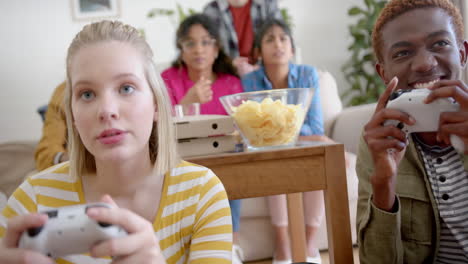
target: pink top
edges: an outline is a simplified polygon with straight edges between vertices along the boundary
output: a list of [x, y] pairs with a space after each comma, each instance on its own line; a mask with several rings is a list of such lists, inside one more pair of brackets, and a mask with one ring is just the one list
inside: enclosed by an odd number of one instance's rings
[[[200, 110], [200, 114], [216, 114], [227, 115], [227, 113], [219, 100], [221, 96], [243, 92], [242, 84], [239, 78], [233, 75], [227, 74], [218, 74], [216, 81], [212, 84], [213, 98], [210, 102], [201, 105]], [[167, 87], [168, 92], [172, 105], [178, 104], [189, 90], [195, 83], [189, 78], [187, 68], [183, 67], [180, 68], [172, 67], [163, 72], [161, 75]]]

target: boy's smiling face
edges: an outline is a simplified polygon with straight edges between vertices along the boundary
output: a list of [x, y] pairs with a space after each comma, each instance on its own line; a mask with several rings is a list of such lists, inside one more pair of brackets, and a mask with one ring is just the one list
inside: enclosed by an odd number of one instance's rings
[[395, 75], [399, 80], [398, 85], [396, 89], [404, 89], [425, 88], [429, 87], [437, 81], [446, 79], [449, 80], [460, 78], [460, 70], [464, 67], [466, 60], [466, 51], [467, 45], [465, 41], [460, 45], [457, 41], [455, 30], [450, 17], [444, 10], [437, 8], [422, 8], [406, 12], [387, 23], [383, 28], [381, 33], [383, 42], [382, 49], [382, 53], [383, 61], [375, 66], [383, 81], [387, 84]]

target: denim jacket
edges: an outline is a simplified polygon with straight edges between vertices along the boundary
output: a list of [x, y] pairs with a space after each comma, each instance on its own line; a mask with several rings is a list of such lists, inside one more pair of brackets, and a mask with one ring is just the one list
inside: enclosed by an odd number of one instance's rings
[[[439, 213], [422, 159], [411, 137], [405, 155], [398, 168], [396, 192], [398, 205], [395, 213], [386, 212], [375, 207], [372, 202], [372, 188], [370, 180], [373, 170], [373, 163], [371, 155], [363, 138], [361, 137], [356, 168], [359, 179], [357, 217], [357, 229], [360, 260], [362, 264], [408, 263], [412, 264], [427, 263], [435, 263], [436, 255], [439, 249], [440, 227]], [[462, 155], [465, 170], [468, 170], [468, 155]]]

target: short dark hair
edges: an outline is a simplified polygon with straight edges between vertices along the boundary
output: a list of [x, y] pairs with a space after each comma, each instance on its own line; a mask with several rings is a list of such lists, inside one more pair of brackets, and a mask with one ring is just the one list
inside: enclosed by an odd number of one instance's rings
[[272, 19], [268, 19], [263, 23], [262, 24], [255, 37], [254, 44], [254, 49], [252, 50], [258, 49], [260, 52], [261, 48], [261, 43], [263, 38], [270, 29], [274, 26], [279, 26], [289, 37], [290, 38], [293, 50], [294, 52], [295, 48], [294, 40], [292, 36], [291, 30], [287, 24], [282, 20], [281, 19], [271, 18]]
[[443, 10], [451, 17], [456, 35], [457, 41], [459, 45], [463, 42], [464, 27], [462, 17], [459, 10], [454, 6], [450, 0], [390, 0], [382, 10], [374, 26], [372, 34], [372, 46], [378, 62], [383, 62], [382, 48], [383, 44], [382, 35], [382, 30], [385, 25], [397, 17], [405, 13], [415, 9], [428, 8], [439, 8]]
[[212, 38], [216, 40], [216, 44], [218, 48], [219, 52], [217, 57], [215, 60], [212, 68], [214, 73], [221, 73], [230, 74], [239, 77], [236, 69], [232, 63], [232, 59], [226, 54], [222, 48], [218, 28], [213, 20], [209, 16], [202, 14], [193, 14], [182, 21], [176, 33], [176, 46], [180, 52], [179, 56], [171, 65], [178, 68], [184, 66], [184, 63], [181, 57], [182, 48], [181, 43], [184, 39], [186, 39], [192, 26], [197, 25], [201, 25], [209, 34]]

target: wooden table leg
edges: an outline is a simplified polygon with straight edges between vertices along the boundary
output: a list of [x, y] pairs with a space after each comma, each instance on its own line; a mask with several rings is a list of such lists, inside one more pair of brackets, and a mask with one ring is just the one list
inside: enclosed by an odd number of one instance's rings
[[292, 258], [293, 262], [306, 262], [306, 245], [305, 232], [304, 215], [302, 193], [293, 193], [291, 194], [287, 194], [288, 214], [289, 225], [291, 241], [291, 246]]
[[[330, 263], [333, 264], [353, 264], [353, 259], [351, 233], [350, 226], [342, 223], [350, 223], [349, 208], [347, 189], [346, 173], [344, 155], [344, 150], [343, 145], [337, 145], [327, 148], [325, 155], [325, 174], [327, 182], [327, 187], [324, 191], [325, 209], [327, 225], [327, 229]], [[341, 230], [340, 234], [336, 230]]]

